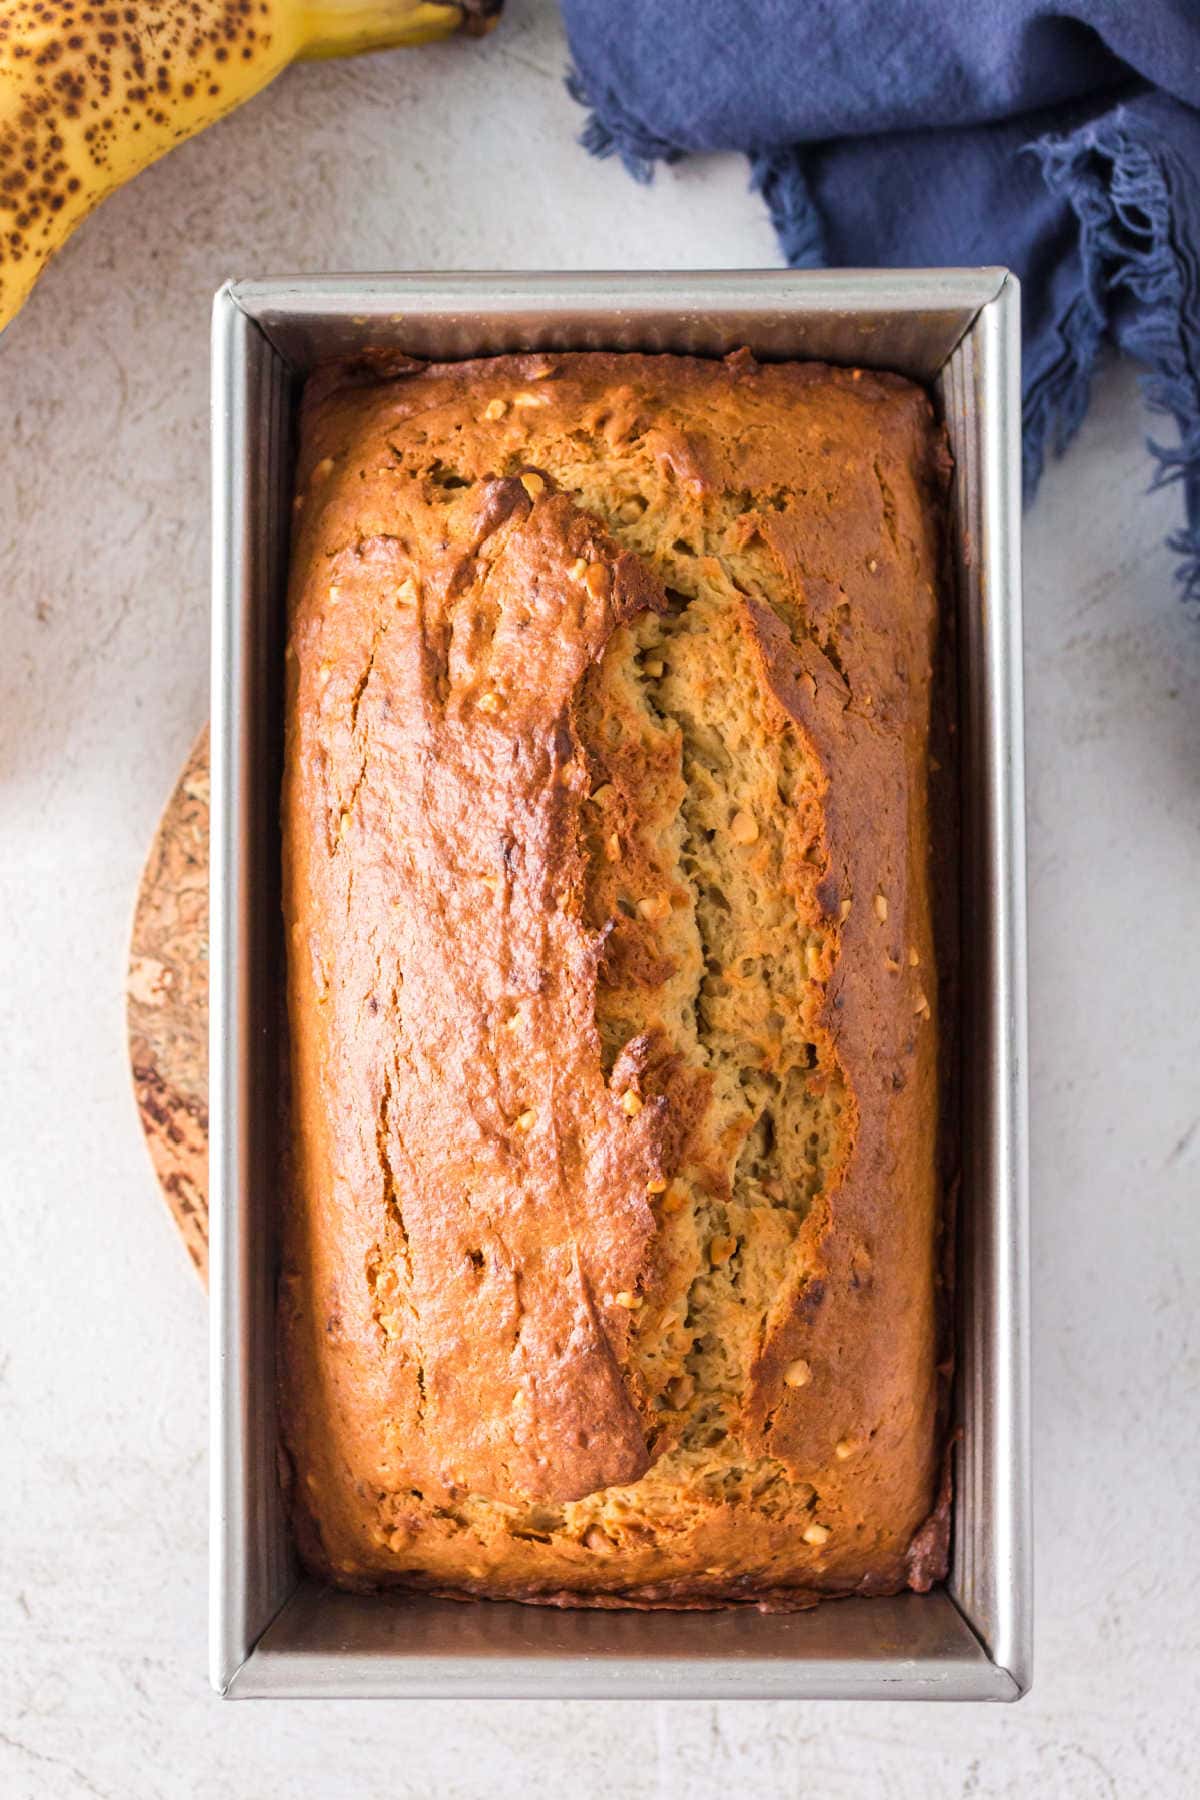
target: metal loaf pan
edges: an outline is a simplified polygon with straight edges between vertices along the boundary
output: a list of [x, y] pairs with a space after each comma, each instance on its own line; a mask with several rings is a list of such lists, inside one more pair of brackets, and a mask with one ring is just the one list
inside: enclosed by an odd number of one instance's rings
[[[1029, 1684], [1031, 1619], [1026, 1150], [1025, 932], [1019, 542], [1019, 301], [1016, 281], [1001, 269], [888, 272], [334, 277], [229, 283], [216, 297], [213, 334], [214, 527], [211, 997], [212, 1439], [211, 1682], [225, 1695], [1017, 1698]], [[762, 358], [806, 357], [899, 370], [931, 386], [955, 452], [954, 531], [960, 645], [964, 958], [963, 1183], [959, 1214], [955, 1485], [952, 1577], [929, 1595], [838, 1602], [798, 1615], [579, 1612], [333, 1593], [298, 1569], [279, 1495], [274, 1404], [274, 1230], [281, 1163], [277, 1106], [281, 1005], [278, 800], [282, 735], [283, 610], [297, 389], [316, 363], [374, 346], [443, 359], [529, 349], [634, 349], [719, 355], [744, 344]]]

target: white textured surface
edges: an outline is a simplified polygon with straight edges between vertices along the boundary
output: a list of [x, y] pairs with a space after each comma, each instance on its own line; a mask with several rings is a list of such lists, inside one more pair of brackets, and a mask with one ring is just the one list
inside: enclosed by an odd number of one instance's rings
[[1128, 374], [1106, 376], [1080, 442], [1047, 479], [1027, 536], [1038, 1585], [1036, 1689], [1018, 1708], [878, 1706], [219, 1703], [205, 1688], [205, 1304], [155, 1191], [135, 1123], [123, 1053], [122, 979], [133, 887], [161, 803], [207, 709], [207, 329], [210, 294], [225, 275], [333, 267], [755, 265], [776, 255], [739, 161], [694, 164], [643, 190], [572, 147], [579, 118], [559, 86], [564, 50], [551, 5], [513, 2], [511, 18], [488, 43], [295, 71], [244, 111], [142, 177], [78, 233], [0, 348], [5, 450], [0, 465], [0, 944], [0, 1344], [0, 1793], [15, 1800], [213, 1796], [646, 1796], [1059, 1797], [1191, 1796], [1200, 1672], [1196, 1539], [1200, 1508], [1197, 1267], [1200, 1262], [1200, 630], [1176, 606], [1163, 542], [1177, 499], [1145, 497], [1144, 417]]

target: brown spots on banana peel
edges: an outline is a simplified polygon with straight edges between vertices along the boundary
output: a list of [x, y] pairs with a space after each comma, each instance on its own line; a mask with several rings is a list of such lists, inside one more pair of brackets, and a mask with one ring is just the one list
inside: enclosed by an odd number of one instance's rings
[[245, 98], [283, 66], [292, 45], [276, 47], [279, 7], [264, 0], [163, 0], [113, 6], [69, 0], [15, 0], [0, 12], [0, 325], [4, 324], [47, 257], [93, 204], [144, 164]]
[[100, 200], [152, 161], [259, 91], [296, 56], [315, 50], [324, 55], [487, 28], [491, 16], [483, 0], [448, 0], [444, 6], [418, 4], [418, 0], [309, 0], [128, 0], [116, 6], [88, 0], [0, 0], [0, 332], [10, 322], [50, 256]]

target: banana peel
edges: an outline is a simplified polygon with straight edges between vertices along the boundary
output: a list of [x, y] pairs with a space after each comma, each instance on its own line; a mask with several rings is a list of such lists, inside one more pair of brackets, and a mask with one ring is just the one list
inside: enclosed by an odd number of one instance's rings
[[480, 35], [496, 22], [504, 0], [123, 0], [0, 0], [0, 333], [17, 313], [49, 258], [100, 201], [151, 162], [257, 93], [294, 60], [345, 56], [379, 48], [427, 43], [459, 32]]

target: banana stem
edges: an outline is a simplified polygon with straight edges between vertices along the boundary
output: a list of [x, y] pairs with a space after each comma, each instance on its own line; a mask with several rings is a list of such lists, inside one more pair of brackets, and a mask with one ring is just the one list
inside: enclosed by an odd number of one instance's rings
[[390, 47], [416, 45], [444, 38], [458, 31], [488, 29], [500, 9], [470, 0], [312, 0], [301, 6], [299, 59], [313, 60], [347, 56]]

